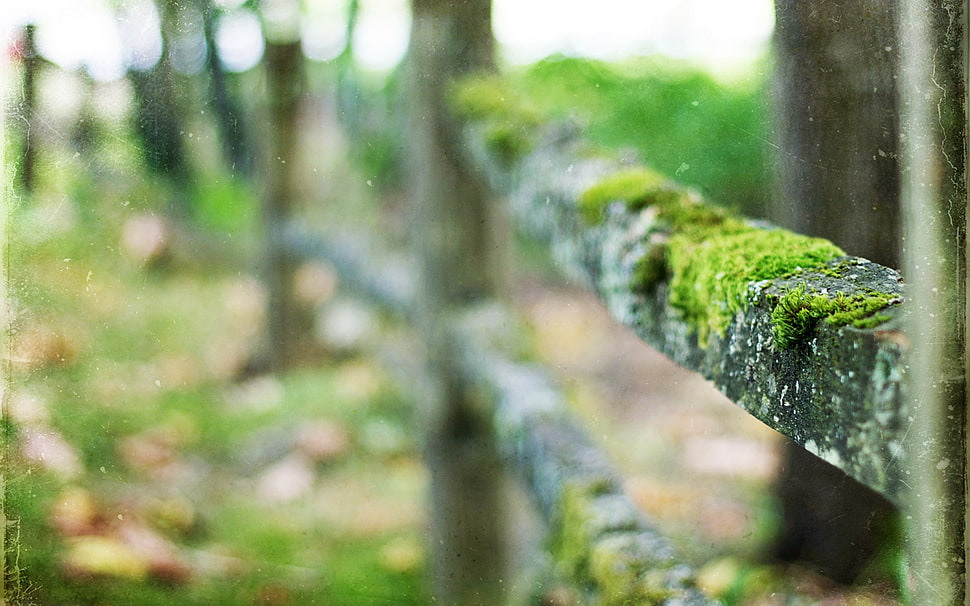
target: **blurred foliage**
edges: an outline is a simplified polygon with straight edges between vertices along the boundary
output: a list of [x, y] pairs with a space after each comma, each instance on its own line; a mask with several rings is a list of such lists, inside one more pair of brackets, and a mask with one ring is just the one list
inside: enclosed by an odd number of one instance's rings
[[526, 69], [518, 77], [523, 91], [536, 107], [555, 115], [577, 119], [586, 126], [585, 134], [595, 142], [614, 149], [631, 148], [651, 167], [686, 184], [696, 186], [708, 199], [755, 216], [763, 215], [769, 192], [768, 141], [770, 137], [766, 101], [766, 77], [759, 71], [747, 81], [734, 84], [722, 83], [706, 72], [665, 59], [643, 58], [615, 64], [592, 59], [552, 56]]
[[[166, 187], [129, 167], [140, 165], [137, 149], [98, 127], [92, 145], [103, 152], [89, 158], [55, 142], [45, 147], [38, 191], [8, 213], [12, 243], [8, 257], [14, 390], [9, 421], [11, 465], [7, 467], [6, 514], [11, 521], [8, 580], [20, 586], [20, 604], [320, 604], [336, 606], [425, 603], [422, 499], [425, 480], [411, 429], [411, 407], [392, 387], [381, 369], [366, 359], [347, 358], [327, 366], [276, 377], [245, 379], [240, 372], [259, 332], [264, 295], [256, 279], [238, 270], [245, 263], [214, 262], [185, 237], [174, 237], [178, 224], [164, 218]], [[223, 177], [194, 188], [196, 228], [211, 237], [248, 238], [241, 214], [257, 205], [247, 186]], [[156, 562], [139, 554], [139, 535], [159, 542], [173, 557]], [[265, 484], [289, 478], [289, 485], [311, 482], [291, 499], [276, 499]], [[291, 477], [285, 474], [291, 461], [302, 462]]]
[[[616, 63], [584, 58], [553, 56], [526, 68], [509, 73], [528, 104], [546, 116], [575, 119], [584, 125], [584, 134], [594, 142], [612, 149], [634, 149], [648, 165], [680, 182], [697, 187], [708, 199], [753, 216], [764, 216], [770, 188], [768, 109], [766, 103], [766, 77], [763, 70], [755, 70], [747, 80], [725, 84], [701, 69], [667, 59], [643, 58]], [[406, 150], [402, 111], [402, 70], [397, 68], [385, 81], [367, 80], [351, 70], [342, 72], [338, 84], [338, 107], [342, 123], [351, 135], [353, 155], [365, 174], [381, 176], [381, 183], [399, 187]]]
[[252, 183], [240, 178], [222, 176], [224, 177], [195, 180], [192, 195], [192, 209], [195, 220], [205, 228], [225, 230], [231, 232], [239, 232], [251, 227], [259, 215], [259, 202]]

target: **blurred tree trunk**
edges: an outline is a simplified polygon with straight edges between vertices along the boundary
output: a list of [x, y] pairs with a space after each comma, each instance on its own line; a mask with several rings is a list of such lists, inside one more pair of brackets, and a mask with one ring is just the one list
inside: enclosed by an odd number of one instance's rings
[[263, 218], [266, 250], [264, 273], [269, 295], [267, 325], [266, 361], [272, 370], [282, 370], [300, 357], [307, 345], [312, 323], [308, 312], [298, 305], [293, 295], [294, 277], [298, 261], [284, 249], [283, 231], [298, 205], [299, 190], [298, 155], [300, 109], [305, 90], [304, 60], [299, 35], [299, 4], [294, 0], [285, 2], [290, 11], [284, 11], [287, 23], [264, 20], [266, 44], [263, 60], [266, 78], [266, 89], [268, 113], [264, 169]]
[[[828, 238], [851, 254], [894, 267], [900, 267], [900, 222], [898, 164], [898, 118], [895, 81], [898, 58], [896, 1], [854, 0], [811, 2], [776, 0], [775, 128], [780, 149], [779, 188], [772, 211], [774, 222], [805, 234]], [[885, 499], [793, 443], [787, 442], [778, 488], [783, 521], [774, 551], [783, 560], [803, 560], [838, 581], [852, 582], [882, 547], [895, 510]]]
[[448, 606], [502, 605], [507, 535], [503, 492], [504, 477], [493, 439], [488, 404], [478, 401], [461, 378], [449, 353], [445, 324], [464, 306], [484, 299], [496, 291], [495, 250], [489, 243], [490, 210], [485, 185], [463, 156], [456, 127], [447, 109], [448, 86], [459, 76], [494, 69], [489, 0], [413, 0], [411, 42], [408, 65], [410, 176], [414, 201], [414, 240], [422, 260], [424, 316], [421, 322], [427, 344], [433, 384], [425, 415], [426, 457], [431, 475], [431, 559], [432, 589], [437, 603]]
[[36, 150], [34, 122], [36, 116], [37, 94], [37, 78], [42, 62], [36, 44], [36, 24], [27, 24], [23, 30], [22, 46], [23, 84], [23, 94], [20, 111], [23, 122], [22, 131], [22, 144], [19, 180], [22, 191], [29, 193], [34, 190]]
[[895, 78], [898, 61], [895, 1], [871, 0], [851, 0], [812, 2], [776, 0], [775, 50], [777, 64], [775, 98], [779, 112], [775, 125], [781, 149], [779, 188], [772, 219], [802, 233], [824, 236], [843, 247], [848, 253], [896, 268], [900, 267], [900, 229], [898, 155], [898, 119]]
[[177, 87], [172, 61], [172, 41], [178, 30], [178, 4], [161, 0], [155, 0], [161, 20], [161, 31], [163, 42], [163, 53], [157, 64], [146, 71], [131, 70], [128, 75], [133, 91], [135, 130], [141, 140], [142, 152], [149, 170], [165, 178], [172, 187], [174, 198], [170, 200], [170, 212], [177, 217], [185, 217], [189, 214], [188, 191], [191, 181], [191, 172], [183, 137], [184, 108], [178, 94], [181, 88]]
[[909, 492], [905, 497], [908, 547], [908, 586], [913, 604], [960, 606], [970, 603], [966, 590], [967, 534], [967, 283], [967, 60], [968, 12], [966, 1], [900, 0], [901, 65], [900, 69], [902, 196], [905, 223], [904, 272], [912, 307], [906, 323], [910, 340], [906, 389], [908, 416], [912, 420], [903, 445], [905, 475]]
[[207, 61], [207, 69], [212, 102], [214, 107], [218, 131], [227, 165], [232, 173], [247, 178], [251, 176], [253, 160], [244, 124], [240, 117], [241, 112], [229, 88], [225, 72], [219, 58], [215, 38], [215, 9], [212, 0], [196, 0], [202, 19], [203, 32], [208, 50]]

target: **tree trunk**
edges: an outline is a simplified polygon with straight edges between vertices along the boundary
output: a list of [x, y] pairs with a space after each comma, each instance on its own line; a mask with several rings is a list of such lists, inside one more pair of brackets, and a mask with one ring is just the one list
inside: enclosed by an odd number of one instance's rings
[[864, 257], [881, 264], [899, 269], [900, 227], [898, 161], [898, 120], [895, 79], [898, 56], [895, 3], [882, 0], [852, 0], [812, 2], [776, 0], [775, 54], [777, 67], [774, 95], [778, 110], [775, 126], [780, 147], [779, 188], [771, 219], [800, 233], [825, 237], [840, 245], [851, 255]]
[[[828, 238], [852, 255], [861, 256], [894, 268], [900, 265], [900, 224], [898, 170], [898, 119], [895, 84], [898, 49], [896, 38], [896, 3], [879, 0], [855, 0], [811, 2], [776, 0], [775, 128], [780, 149], [779, 185], [771, 220], [800, 233]], [[831, 577], [844, 582], [854, 581], [884, 543], [894, 511], [889, 502], [795, 444], [786, 441], [784, 463], [777, 486], [783, 519], [774, 554], [783, 559], [804, 561]]]
[[410, 173], [414, 199], [414, 240], [421, 258], [423, 312], [422, 327], [429, 350], [428, 359], [433, 376], [429, 404], [425, 409], [426, 456], [431, 474], [431, 547], [432, 589], [437, 603], [447, 606], [491, 605], [504, 603], [501, 589], [505, 568], [506, 537], [502, 469], [495, 449], [487, 403], [478, 401], [461, 378], [449, 351], [444, 324], [463, 306], [491, 295], [496, 285], [494, 249], [489, 243], [490, 210], [485, 186], [463, 156], [456, 126], [447, 109], [448, 86], [458, 75], [493, 69], [490, 0], [413, 0], [412, 27], [408, 69]]
[[268, 143], [264, 165], [263, 219], [266, 251], [264, 274], [268, 289], [267, 348], [264, 354], [271, 370], [278, 371], [284, 369], [301, 356], [306, 347], [311, 323], [309, 312], [298, 305], [293, 296], [293, 285], [297, 262], [285, 249], [284, 229], [296, 206], [299, 194], [297, 166], [298, 150], [299, 109], [305, 86], [303, 71], [303, 56], [299, 39], [286, 41], [273, 41], [268, 36], [263, 60], [266, 73], [268, 117]]
[[902, 193], [905, 231], [904, 268], [914, 309], [906, 331], [911, 339], [907, 388], [908, 417], [912, 420], [903, 449], [905, 454], [904, 471], [911, 492], [905, 500], [909, 551], [909, 588], [913, 604], [963, 605], [967, 603], [966, 585], [967, 447], [967, 289], [966, 238], [967, 222], [967, 155], [966, 78], [968, 15], [966, 2], [915, 0], [902, 0], [900, 26], [901, 47], [900, 93], [903, 134], [901, 152], [903, 172]]
[[33, 191], [35, 178], [36, 142], [36, 135], [33, 127], [36, 116], [37, 94], [37, 78], [42, 62], [36, 44], [36, 24], [27, 24], [23, 30], [23, 45], [22, 50], [23, 72], [23, 94], [20, 111], [24, 126], [21, 127], [22, 133], [22, 144], [19, 180], [23, 192], [29, 193]]
[[169, 209], [173, 216], [181, 218], [187, 217], [190, 212], [188, 190], [192, 177], [183, 136], [184, 100], [177, 97], [177, 93], [182, 87], [177, 87], [171, 57], [172, 41], [178, 34], [178, 4], [162, 0], [156, 0], [161, 22], [161, 32], [163, 40], [163, 54], [157, 64], [147, 71], [131, 70], [128, 75], [133, 90], [135, 130], [141, 140], [142, 152], [148, 167], [151, 171], [165, 178], [172, 188], [172, 198]]
[[214, 16], [215, 10], [212, 0], [196, 0], [203, 21], [202, 25], [206, 44], [209, 51], [207, 57], [207, 69], [212, 102], [214, 107], [218, 131], [227, 165], [233, 174], [238, 174], [245, 178], [250, 177], [252, 172], [252, 155], [244, 125], [240, 117], [241, 113], [229, 88], [225, 72], [220, 62], [215, 41], [215, 23]]

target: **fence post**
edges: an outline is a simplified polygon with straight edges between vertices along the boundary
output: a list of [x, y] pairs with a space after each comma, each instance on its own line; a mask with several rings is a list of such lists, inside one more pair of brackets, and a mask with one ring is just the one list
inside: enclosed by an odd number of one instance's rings
[[[898, 118], [895, 84], [897, 57], [895, 3], [869, 0], [817, 3], [798, 0], [776, 0], [774, 100], [779, 188], [770, 211], [773, 222], [803, 234], [827, 238], [849, 253], [898, 269], [900, 241], [897, 156]], [[783, 517], [774, 547], [775, 554], [785, 560], [803, 560], [827, 575], [851, 583], [886, 543], [886, 530], [895, 514], [888, 501], [857, 483], [793, 442], [786, 441], [776, 489]], [[831, 221], [837, 215], [847, 220]]]
[[966, 562], [966, 298], [966, 71], [967, 12], [964, 0], [903, 0], [900, 15], [901, 67], [900, 75], [902, 196], [904, 228], [904, 270], [913, 307], [907, 333], [911, 339], [906, 404], [910, 428], [906, 435], [904, 480], [908, 487], [904, 513], [908, 531], [909, 567], [908, 582], [913, 604], [963, 605], [967, 599], [965, 578]]
[[436, 602], [447, 606], [492, 605], [506, 602], [500, 590], [505, 569], [505, 526], [503, 506], [503, 475], [493, 439], [488, 404], [477, 399], [463, 379], [449, 350], [447, 325], [462, 307], [488, 297], [494, 291], [493, 250], [488, 241], [489, 212], [486, 187], [461, 153], [459, 131], [447, 108], [448, 87], [458, 75], [493, 69], [490, 0], [413, 0], [408, 94], [409, 100], [408, 148], [415, 209], [413, 234], [421, 265], [421, 325], [427, 345], [431, 384], [423, 413], [426, 457], [431, 476], [431, 579]]

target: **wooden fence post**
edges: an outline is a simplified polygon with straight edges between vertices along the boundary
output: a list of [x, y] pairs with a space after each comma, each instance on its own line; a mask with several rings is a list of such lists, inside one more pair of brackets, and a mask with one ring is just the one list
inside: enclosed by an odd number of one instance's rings
[[901, 67], [900, 77], [902, 194], [904, 227], [904, 270], [913, 307], [907, 332], [910, 340], [907, 398], [909, 429], [906, 435], [904, 480], [910, 492], [905, 496], [905, 520], [908, 530], [909, 567], [908, 582], [913, 604], [963, 605], [966, 599], [966, 559], [966, 303], [966, 76], [967, 12], [964, 0], [903, 0], [900, 17]]
[[[776, 24], [774, 37], [775, 67], [773, 94], [779, 184], [771, 212], [773, 222], [803, 234], [827, 238], [849, 253], [898, 269], [900, 241], [897, 150], [898, 118], [895, 80], [897, 57], [895, 3], [878, 0], [849, 0], [819, 3], [796, 0], [775, 0]], [[883, 545], [895, 511], [889, 502], [861, 485], [848, 481], [844, 475], [796, 444], [786, 441], [777, 486], [782, 518], [774, 551], [783, 560], [803, 560], [830, 577], [846, 582], [854, 581]], [[837, 215], [848, 220], [832, 221]]]
[[413, 0], [409, 76], [409, 111], [408, 142], [414, 203], [414, 240], [421, 262], [421, 325], [427, 345], [432, 384], [423, 415], [426, 456], [431, 475], [431, 562], [432, 588], [437, 603], [449, 606], [504, 604], [501, 588], [505, 567], [505, 528], [502, 491], [504, 477], [494, 443], [488, 404], [478, 401], [460, 374], [448, 343], [448, 322], [466, 305], [486, 298], [494, 291], [495, 281], [488, 237], [487, 189], [461, 153], [459, 132], [447, 105], [448, 88], [458, 75], [493, 69], [490, 0]]

